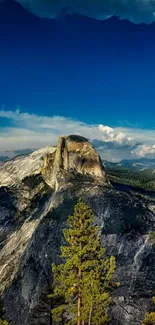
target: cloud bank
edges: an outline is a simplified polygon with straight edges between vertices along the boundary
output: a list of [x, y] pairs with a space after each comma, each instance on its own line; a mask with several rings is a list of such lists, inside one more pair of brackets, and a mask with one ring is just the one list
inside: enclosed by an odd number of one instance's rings
[[15, 0], [18, 2], [26, 8], [26, 9], [40, 17], [49, 18], [56, 18], [63, 13], [76, 13], [97, 19], [102, 20], [115, 15], [123, 19], [128, 19], [133, 22], [138, 23], [144, 22], [149, 23], [155, 21], [155, 0], [88, 0], [54, 0]]
[[111, 161], [119, 161], [123, 159], [141, 158], [142, 157], [155, 158], [155, 130], [148, 130], [129, 128], [116, 127], [114, 128], [102, 124], [96, 125], [85, 124], [84, 122], [71, 119], [60, 116], [41, 116], [27, 113], [23, 113], [18, 110], [14, 111], [10, 111], [0, 110], [0, 118], [9, 122], [10, 127], [3, 127], [0, 128], [0, 156], [14, 157], [18, 153], [23, 153], [49, 145], [57, 145], [58, 135], [63, 135], [76, 134], [84, 136], [90, 140], [99, 152], [103, 159]]

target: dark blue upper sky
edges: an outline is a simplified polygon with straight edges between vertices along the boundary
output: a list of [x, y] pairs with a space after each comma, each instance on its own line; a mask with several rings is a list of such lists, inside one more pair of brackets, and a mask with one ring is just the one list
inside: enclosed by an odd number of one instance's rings
[[10, 0], [0, 3], [0, 106], [5, 105], [6, 109], [14, 109], [19, 105], [22, 111], [44, 115], [61, 115], [70, 117], [90, 123], [101, 123], [111, 125], [124, 125], [128, 123], [147, 128], [154, 128], [155, 109], [155, 23], [148, 25], [136, 25], [126, 21], [120, 21], [116, 18], [111, 18], [105, 21], [100, 21], [86, 17], [74, 16], [55, 20], [41, 19], [27, 12], [18, 4]]

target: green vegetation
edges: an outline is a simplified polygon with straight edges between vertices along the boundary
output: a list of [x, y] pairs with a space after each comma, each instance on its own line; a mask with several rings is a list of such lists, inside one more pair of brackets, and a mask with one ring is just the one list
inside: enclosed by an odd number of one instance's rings
[[69, 216], [67, 222], [68, 228], [64, 230], [64, 237], [68, 245], [61, 247], [61, 256], [64, 261], [64, 263], [57, 265], [52, 265], [53, 279], [53, 293], [49, 296], [51, 297], [53, 306], [52, 311], [52, 317], [54, 321], [64, 324], [79, 325], [83, 324], [94, 325], [107, 324], [109, 320], [108, 309], [111, 299], [110, 295], [113, 288], [120, 284], [113, 281], [113, 277], [116, 267], [115, 258], [112, 256], [109, 258], [105, 256], [105, 249], [101, 247], [101, 243], [98, 234], [98, 227], [93, 225], [94, 216], [90, 207], [86, 205], [81, 198], [75, 206], [73, 216]]
[[154, 230], [150, 233], [149, 238], [149, 242], [153, 244], [155, 244], [155, 230]]
[[[142, 325], [155, 325], [155, 312], [150, 312], [152, 313], [146, 313], [144, 321], [143, 320]], [[152, 300], [155, 304], [155, 297], [153, 297]]]
[[0, 325], [8, 325], [9, 323], [5, 320], [0, 319]]
[[117, 167], [113, 167], [107, 168], [107, 170], [109, 177], [111, 181], [118, 182], [127, 185], [138, 187], [146, 190], [150, 190], [154, 191], [155, 189], [155, 173], [152, 173], [152, 170], [140, 171], [134, 171], [131, 169], [129, 169], [121, 167], [119, 169], [118, 165]]
[[155, 312], [151, 312], [153, 313], [147, 313], [143, 322], [142, 325], [155, 325]]

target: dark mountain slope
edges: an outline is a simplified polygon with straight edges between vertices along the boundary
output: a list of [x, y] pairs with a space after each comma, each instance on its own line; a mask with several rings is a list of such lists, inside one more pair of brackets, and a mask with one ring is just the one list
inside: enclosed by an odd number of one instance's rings
[[117, 262], [117, 271], [116, 276], [121, 285], [114, 294], [113, 305], [111, 311], [113, 325], [140, 325], [146, 311], [150, 309], [155, 283], [155, 248], [154, 243], [150, 236], [153, 232], [155, 224], [155, 206], [150, 199], [142, 198], [136, 194], [128, 193], [114, 189], [109, 182], [104, 168], [98, 155], [86, 139], [71, 137], [60, 139], [56, 150], [51, 148], [41, 150], [26, 157], [20, 157], [11, 162], [7, 162], [0, 167], [0, 179], [1, 183], [0, 192], [0, 226], [1, 231], [0, 274], [0, 289], [4, 299], [6, 312], [12, 325], [50, 325], [50, 302], [46, 296], [50, 290], [51, 276], [51, 262], [59, 262], [59, 248], [63, 242], [62, 231], [65, 226], [67, 216], [72, 213], [74, 205], [79, 197], [83, 196], [93, 209], [95, 214], [95, 221], [100, 227], [102, 242], [107, 248], [107, 253], [116, 255]]

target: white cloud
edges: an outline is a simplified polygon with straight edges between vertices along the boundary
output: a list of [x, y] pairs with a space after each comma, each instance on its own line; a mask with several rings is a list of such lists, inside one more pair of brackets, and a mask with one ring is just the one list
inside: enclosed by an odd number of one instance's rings
[[103, 159], [115, 161], [115, 160], [137, 158], [148, 156], [155, 156], [155, 130], [150, 130], [136, 129], [132, 128], [112, 127], [101, 124], [97, 125], [91, 125], [83, 122], [60, 116], [41, 116], [27, 113], [23, 113], [18, 110], [16, 111], [10, 111], [0, 110], [0, 117], [5, 118], [11, 122], [12, 126], [10, 127], [4, 127], [0, 129], [0, 155], [7, 155], [12, 156], [14, 150], [21, 150], [29, 148], [38, 148], [50, 145], [56, 145], [59, 134], [60, 135], [78, 134], [84, 136], [92, 141], [100, 153]]
[[106, 141], [109, 142], [109, 141], [118, 143], [119, 144], [125, 144], [129, 143], [133, 140], [132, 138], [128, 136], [123, 132], [122, 131], [118, 132], [117, 128], [115, 129], [108, 126], [105, 126], [101, 124], [98, 126], [99, 132], [100, 130], [103, 134], [103, 139], [106, 143]]
[[149, 145], [151, 146], [145, 145], [140, 146], [138, 149], [137, 147], [136, 154], [138, 158], [140, 158], [144, 157], [153, 158], [155, 157], [155, 145]]
[[101, 20], [114, 15], [118, 16], [121, 18], [126, 18], [136, 23], [143, 22], [149, 23], [155, 21], [155, 0], [88, 0], [55, 0], [15, 0], [19, 2], [26, 8], [30, 11], [41, 17], [51, 18], [55, 18], [59, 16], [62, 12], [66, 11], [68, 13], [76, 13]]

